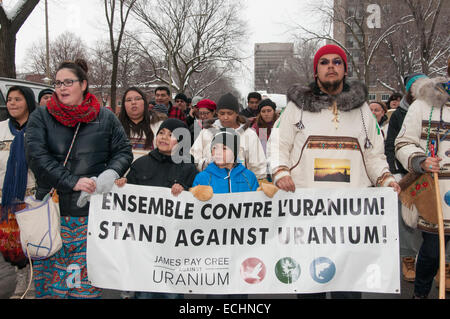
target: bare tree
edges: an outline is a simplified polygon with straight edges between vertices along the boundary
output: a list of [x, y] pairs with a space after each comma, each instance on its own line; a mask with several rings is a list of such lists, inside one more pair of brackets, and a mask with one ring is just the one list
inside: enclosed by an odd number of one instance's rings
[[273, 72], [265, 77], [268, 81], [268, 86], [270, 89], [267, 93], [286, 94], [286, 90], [294, 83], [299, 83], [306, 85], [314, 81], [313, 61], [315, 53], [319, 47], [319, 41], [311, 40], [305, 40], [300, 38], [295, 42], [294, 57], [290, 59], [280, 66]]
[[[87, 48], [81, 38], [70, 32], [67, 32], [60, 35], [51, 42], [49, 46], [50, 56], [50, 76], [54, 77], [57, 69], [60, 64], [65, 61], [73, 61], [78, 58], [82, 58], [87, 60], [86, 53]], [[32, 72], [40, 74], [46, 74], [47, 63], [46, 62], [46, 50], [45, 41], [41, 40], [37, 40], [27, 51], [27, 58], [28, 62], [27, 69]]]
[[16, 76], [15, 57], [16, 39], [16, 35], [25, 21], [39, 2], [39, 0], [35, 0], [17, 1], [16, 5], [10, 10], [5, 11], [2, 0], [0, 0], [0, 76], [15, 78]]
[[[347, 53], [349, 63], [358, 78], [368, 86], [371, 81], [371, 75], [375, 75], [372, 65], [380, 46], [386, 38], [395, 33], [403, 26], [412, 22], [414, 18], [410, 15], [402, 16], [396, 19], [386, 20], [383, 24], [383, 28], [368, 28], [366, 18], [368, 18], [366, 1], [353, 2], [352, 10], [348, 10], [347, 7], [343, 6], [341, 1], [334, 1], [334, 3], [327, 5], [322, 5], [314, 10], [324, 17], [323, 21], [325, 21], [322, 32], [313, 31], [301, 25], [297, 25], [298, 30], [307, 34], [308, 39], [323, 40], [334, 43], [342, 47]], [[333, 34], [333, 28], [336, 24], [341, 25], [345, 28], [345, 32], [351, 33], [351, 43], [343, 43]]]
[[217, 78], [212, 78], [208, 85], [196, 91], [200, 92], [205, 90], [219, 80], [230, 68], [233, 62], [240, 61], [238, 46], [245, 33], [245, 23], [239, 18], [240, 4], [235, 0], [173, 0], [169, 1], [161, 0], [143, 0], [137, 2], [133, 10], [137, 18], [147, 30], [149, 40], [145, 41], [135, 37], [136, 43], [142, 52], [142, 56], [147, 60], [151, 70], [145, 70], [154, 77], [152, 81], [167, 84], [173, 91], [182, 92], [186, 91], [194, 74], [201, 74], [214, 66], [218, 73]]
[[417, 1], [405, 0], [396, 2], [396, 11], [411, 15], [414, 19], [413, 23], [403, 27], [395, 34], [393, 34], [384, 40], [384, 45], [386, 49], [385, 55], [390, 57], [391, 64], [385, 67], [378, 80], [383, 86], [393, 91], [405, 91], [403, 77], [408, 74], [415, 72], [421, 72], [430, 76], [445, 75], [447, 57], [450, 53], [450, 36], [448, 32], [450, 25], [447, 17], [450, 12], [450, 8], [444, 6], [440, 0]]
[[[111, 51], [109, 48], [110, 46], [108, 41], [99, 41], [92, 51], [90, 65], [90, 75], [91, 87], [94, 88], [97, 95], [102, 96], [104, 103], [110, 99], [111, 89], [111, 80], [113, 65], [113, 60]], [[141, 65], [140, 56], [134, 45], [134, 42], [129, 37], [125, 36], [123, 37], [117, 68], [116, 94], [119, 98], [128, 87], [139, 85], [143, 81], [145, 81], [141, 73], [142, 66]]]
[[[116, 104], [116, 98], [117, 82], [119, 58], [122, 42], [128, 18], [131, 11], [137, 0], [104, 0], [105, 14], [109, 30], [110, 46], [112, 57], [111, 89], [110, 98], [111, 96], [111, 107], [115, 112]], [[117, 32], [115, 29], [115, 19], [119, 17], [119, 24]]]
[[[419, 1], [415, 0], [403, 0], [409, 8], [414, 20], [419, 38], [420, 51], [420, 61], [422, 69], [422, 72], [429, 75], [440, 70], [433, 70], [433, 63], [442, 58], [446, 59], [450, 50], [450, 37], [448, 33], [448, 29], [449, 25], [448, 20], [448, 16], [441, 16], [441, 10], [443, 9], [444, 1], [440, 0]], [[446, 28], [443, 28], [443, 34], [437, 29], [438, 22], [441, 17], [441, 21], [446, 21]], [[441, 42], [444, 46], [437, 46], [435, 42]], [[441, 70], [445, 70], [445, 64], [441, 69]]]
[[[450, 51], [450, 37], [448, 33], [449, 23], [447, 18], [449, 11], [448, 6], [443, 5], [444, 0], [433, 0], [367, 1], [354, 1], [350, 7], [343, 6], [342, 1], [335, 1], [332, 5], [319, 7], [315, 9], [321, 14], [325, 22], [322, 31], [313, 31], [298, 24], [297, 29], [305, 33], [309, 39], [319, 39], [338, 44], [346, 50], [351, 69], [360, 80], [364, 81], [367, 86], [379, 84], [392, 91], [404, 91], [403, 78], [406, 74], [413, 72], [422, 72], [431, 76], [444, 73], [445, 65], [445, 59]], [[378, 28], [368, 28], [369, 6], [372, 2], [379, 3], [381, 22]], [[347, 43], [341, 42], [339, 35], [334, 34], [333, 26], [341, 24], [347, 34], [351, 34], [351, 37], [346, 37]], [[389, 57], [390, 63], [379, 57]], [[447, 14], [442, 14], [443, 10]]]

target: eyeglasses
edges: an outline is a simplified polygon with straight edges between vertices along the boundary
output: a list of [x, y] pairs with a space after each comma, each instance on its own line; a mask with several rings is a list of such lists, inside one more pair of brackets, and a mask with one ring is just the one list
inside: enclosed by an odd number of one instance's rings
[[125, 103], [129, 103], [133, 101], [139, 102], [140, 101], [144, 99], [141, 97], [136, 97], [133, 99], [134, 98], [129, 98], [125, 99]]
[[55, 88], [59, 88], [64, 84], [65, 87], [70, 87], [72, 86], [74, 82], [79, 82], [79, 80], [66, 79], [62, 81], [60, 81], [58, 80], [54, 82], [54, 86]]
[[198, 116], [207, 116], [211, 114], [211, 112], [209, 111], [205, 111], [207, 112], [198, 112]]
[[319, 62], [319, 64], [325, 66], [325, 65], [329, 65], [330, 63], [330, 61], [333, 65], [338, 66], [342, 65], [343, 63], [342, 59], [336, 58], [331, 61], [327, 59], [321, 59]]

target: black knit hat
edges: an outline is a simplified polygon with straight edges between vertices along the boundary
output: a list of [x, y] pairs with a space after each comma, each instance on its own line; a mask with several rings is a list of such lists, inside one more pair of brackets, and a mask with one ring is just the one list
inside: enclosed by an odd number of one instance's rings
[[187, 97], [184, 93], [180, 93], [176, 95], [174, 100], [176, 101], [176, 100], [180, 99], [186, 102], [187, 103], [189, 102]]
[[38, 97], [38, 103], [40, 104], [41, 99], [44, 95], [49, 94], [53, 94], [54, 92], [53, 90], [48, 88], [49, 89], [44, 89], [39, 92]]
[[36, 102], [34, 92], [30, 88], [22, 86], [13, 86], [8, 90], [7, 94], [7, 98], [6, 96], [7, 100], [10, 93], [10, 92], [15, 91], [20, 91], [21, 93], [24, 97], [26, 101], [29, 114], [31, 114], [36, 108]]
[[237, 112], [235, 113], [239, 113], [239, 105], [238, 100], [233, 94], [229, 93], [227, 93], [220, 98], [217, 104], [217, 112], [222, 109], [227, 109]]
[[272, 107], [275, 112], [277, 107], [275, 102], [274, 102], [270, 99], [265, 99], [261, 101], [258, 106], [258, 112], [261, 112], [261, 110], [264, 106], [268, 106]]
[[158, 130], [157, 135], [163, 128], [167, 129], [172, 132], [179, 142], [181, 141], [182, 134], [182, 130], [176, 130], [180, 128], [186, 129], [188, 135], [189, 133], [187, 125], [184, 122], [178, 119], [172, 118], [165, 120], [160, 126]]
[[240, 142], [240, 138], [239, 136], [234, 129], [230, 128], [222, 128], [216, 132], [211, 143], [211, 151], [215, 144], [222, 144], [226, 146], [233, 151], [234, 157], [234, 162], [238, 161], [237, 160], [237, 157], [239, 153]]

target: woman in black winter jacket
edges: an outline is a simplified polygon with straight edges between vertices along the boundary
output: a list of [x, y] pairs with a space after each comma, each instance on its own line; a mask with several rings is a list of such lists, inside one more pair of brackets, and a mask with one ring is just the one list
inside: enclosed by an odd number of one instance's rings
[[[58, 193], [61, 218], [61, 234], [64, 246], [54, 255], [47, 259], [34, 262], [36, 295], [39, 298], [101, 298], [101, 289], [91, 286], [87, 278], [86, 252], [89, 205], [78, 205], [81, 194], [103, 193], [110, 191], [116, 179], [127, 171], [132, 161], [133, 156], [130, 143], [119, 121], [111, 111], [101, 106], [95, 96], [88, 92], [87, 65], [83, 60], [74, 62], [64, 62], [58, 69], [55, 79], [55, 92], [46, 107], [38, 107], [29, 118], [26, 134], [26, 147], [28, 163], [36, 178], [37, 187], [36, 198], [41, 199], [54, 187]], [[75, 132], [78, 132], [66, 165], [63, 164], [70, 148]], [[73, 269], [77, 270], [74, 274]]]

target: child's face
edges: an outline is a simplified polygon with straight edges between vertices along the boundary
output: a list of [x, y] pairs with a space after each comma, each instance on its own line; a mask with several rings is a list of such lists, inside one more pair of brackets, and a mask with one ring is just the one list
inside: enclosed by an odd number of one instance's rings
[[236, 128], [237, 124], [237, 119], [238, 115], [239, 114], [234, 111], [227, 109], [222, 109], [218, 111], [218, 118], [220, 121], [222, 126], [226, 128]]
[[212, 155], [214, 163], [219, 166], [229, 164], [233, 164], [234, 162], [234, 154], [232, 150], [223, 144], [215, 144], [212, 149]]
[[159, 131], [159, 132], [156, 137], [155, 142], [157, 149], [162, 153], [166, 155], [171, 155], [173, 149], [177, 144], [178, 143], [177, 139], [173, 136], [171, 131], [165, 128], [164, 128]]

